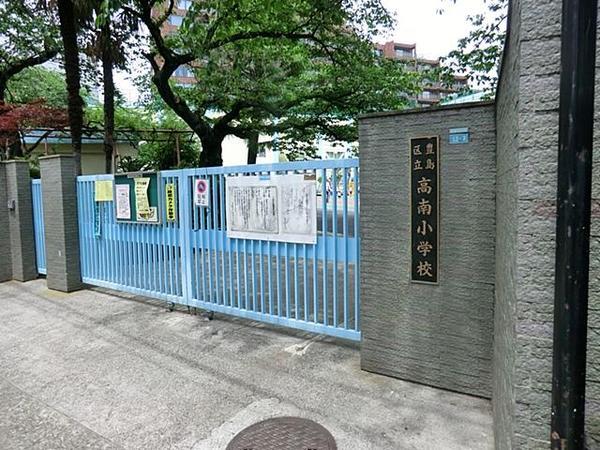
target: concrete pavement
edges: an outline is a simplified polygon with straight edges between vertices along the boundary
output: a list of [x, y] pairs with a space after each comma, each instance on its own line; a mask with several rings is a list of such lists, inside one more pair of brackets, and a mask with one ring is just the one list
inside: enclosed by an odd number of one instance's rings
[[285, 415], [305, 416], [326, 426], [342, 449], [493, 449], [490, 402], [360, 371], [358, 348], [331, 339], [270, 329], [260, 324], [219, 316], [211, 322], [182, 311], [169, 312], [161, 302], [93, 290], [64, 294], [47, 290], [44, 279], [26, 283], [11, 282], [0, 284], [0, 448], [144, 448], [224, 449], [231, 438], [245, 427], [269, 417]]

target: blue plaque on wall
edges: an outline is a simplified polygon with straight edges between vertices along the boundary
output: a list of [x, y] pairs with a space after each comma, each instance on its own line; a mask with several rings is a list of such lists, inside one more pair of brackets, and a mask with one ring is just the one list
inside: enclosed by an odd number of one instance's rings
[[449, 144], [455, 145], [460, 144], [465, 144], [469, 143], [470, 139], [470, 133], [468, 128], [455, 128], [449, 130]]

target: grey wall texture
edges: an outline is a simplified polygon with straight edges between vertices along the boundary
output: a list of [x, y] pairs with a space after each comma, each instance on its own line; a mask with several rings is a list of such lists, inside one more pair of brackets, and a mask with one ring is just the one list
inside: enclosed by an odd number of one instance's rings
[[81, 288], [78, 223], [75, 167], [73, 157], [65, 155], [57, 155], [40, 158], [41, 177], [44, 215], [47, 276], [48, 288], [68, 292]]
[[[6, 182], [6, 196], [8, 201], [15, 200], [15, 209], [8, 212], [8, 224], [11, 246], [12, 278], [21, 281], [33, 280], [38, 277], [35, 255], [35, 244], [33, 226], [33, 216], [31, 182], [28, 161], [9, 161], [1, 163], [5, 166]], [[3, 205], [5, 209], [7, 205], [5, 201]]]
[[[493, 401], [496, 444], [497, 449], [545, 449], [549, 447], [551, 401], [556, 205], [560, 65], [561, 0], [512, 0], [511, 4], [509, 32], [497, 98], [497, 228], [494, 385]], [[590, 448], [600, 448], [600, 203], [600, 185], [597, 172], [600, 161], [600, 136], [596, 132], [592, 232], [588, 373], [587, 436]], [[600, 93], [600, 73], [598, 73], [596, 92]], [[600, 105], [596, 99], [596, 116], [599, 120]]]
[[[367, 370], [457, 391], [489, 397], [491, 393], [494, 288], [495, 192], [495, 121], [493, 104], [480, 104], [476, 106], [464, 105], [451, 108], [369, 116], [361, 119], [359, 124], [361, 184], [361, 305], [363, 340], [361, 354], [361, 366]], [[409, 138], [440, 135], [440, 282], [435, 286], [410, 283]], [[470, 127], [471, 143], [462, 145], [448, 145], [449, 128]]]
[[[497, 130], [496, 224], [496, 298], [494, 319], [493, 391], [492, 400], [494, 415], [496, 449], [513, 449], [514, 440], [515, 390], [513, 386], [515, 378], [514, 372], [516, 353], [515, 349], [516, 335], [516, 280], [517, 218], [518, 208], [517, 195], [518, 173], [518, 151], [519, 123], [518, 119], [520, 60], [516, 46], [508, 45], [505, 49], [501, 78], [499, 82], [496, 110]], [[519, 41], [520, 31], [516, 19], [520, 15], [520, 2], [510, 2], [510, 41]]]
[[7, 192], [6, 164], [0, 164], [0, 282], [7, 281], [12, 279], [12, 266], [11, 245], [7, 201], [8, 201]]

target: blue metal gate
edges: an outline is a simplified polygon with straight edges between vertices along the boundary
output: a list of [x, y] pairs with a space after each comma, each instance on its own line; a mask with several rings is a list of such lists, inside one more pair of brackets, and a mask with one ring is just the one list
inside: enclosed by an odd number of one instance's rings
[[41, 184], [40, 179], [34, 179], [32, 182], [32, 190], [34, 229], [34, 233], [36, 257], [36, 261], [38, 273], [42, 274], [46, 274], [46, 263], [45, 240], [45, 231], [43, 215], [43, 208]]
[[[278, 164], [174, 170], [161, 172], [160, 181], [163, 193], [167, 183], [176, 185], [178, 209], [178, 222], [168, 222], [164, 207], [159, 225], [116, 222], [113, 202], [94, 202], [95, 181], [113, 179], [112, 175], [78, 176], [78, 201], [82, 278], [86, 283], [148, 296], [171, 302], [289, 327], [360, 341], [359, 250], [359, 184], [358, 159], [299, 162]], [[318, 236], [315, 245], [228, 237], [226, 226], [225, 184], [229, 177], [253, 175], [277, 175], [294, 173], [314, 175], [318, 182]], [[193, 196], [194, 183], [199, 179], [207, 179], [211, 190], [210, 205], [206, 208], [195, 206]]]

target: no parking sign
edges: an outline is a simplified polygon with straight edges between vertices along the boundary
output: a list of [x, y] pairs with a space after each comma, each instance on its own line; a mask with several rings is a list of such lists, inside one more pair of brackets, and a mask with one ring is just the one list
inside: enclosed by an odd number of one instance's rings
[[194, 202], [196, 206], [209, 207], [209, 190], [210, 188], [209, 181], [204, 179], [198, 179], [195, 181], [194, 198]]

